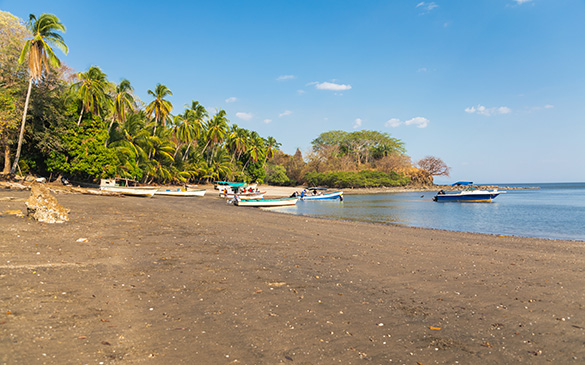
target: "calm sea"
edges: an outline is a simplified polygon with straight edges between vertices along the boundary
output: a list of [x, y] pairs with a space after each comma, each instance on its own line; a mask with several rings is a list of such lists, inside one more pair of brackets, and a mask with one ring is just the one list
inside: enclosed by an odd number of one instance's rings
[[519, 187], [528, 186], [539, 187], [539, 189], [529, 189], [509, 190], [495, 199], [492, 203], [433, 203], [432, 198], [436, 192], [394, 193], [359, 195], [344, 195], [344, 201], [299, 201], [296, 206], [290, 207], [274, 208], [275, 211], [300, 215], [388, 224], [393, 224], [458, 231], [569, 240], [585, 240], [585, 183], [549, 183], [545, 184], [493, 184], [500, 186]]

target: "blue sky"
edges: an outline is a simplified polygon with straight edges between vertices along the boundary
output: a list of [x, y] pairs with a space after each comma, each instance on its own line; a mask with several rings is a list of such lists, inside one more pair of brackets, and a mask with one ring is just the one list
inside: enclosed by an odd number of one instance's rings
[[191, 100], [198, 100], [212, 113], [225, 108], [232, 123], [278, 139], [284, 152], [308, 151], [312, 140], [323, 132], [336, 129], [348, 131], [363, 129], [382, 131], [402, 140], [414, 162], [428, 154], [442, 158], [452, 169], [451, 177], [435, 181], [472, 180], [479, 183], [585, 181], [585, 1], [573, 0], [373, 1], [234, 1], [46, 1], [0, 0], [0, 8], [26, 20], [29, 14], [53, 13], [68, 27], [64, 37], [71, 51], [59, 57], [77, 71], [85, 71], [92, 65], [98, 65], [112, 81], [130, 80], [140, 98], [149, 103], [147, 92], [161, 82], [172, 91], [173, 114], [180, 113]]

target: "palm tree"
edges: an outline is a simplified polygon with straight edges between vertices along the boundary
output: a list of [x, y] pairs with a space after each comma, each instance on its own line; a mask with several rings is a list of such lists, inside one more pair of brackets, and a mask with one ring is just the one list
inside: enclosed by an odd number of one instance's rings
[[41, 79], [43, 67], [48, 74], [49, 70], [49, 64], [56, 67], [60, 67], [60, 61], [53, 52], [51, 45], [61, 50], [64, 54], [68, 54], [68, 48], [60, 34], [56, 33], [58, 31], [65, 32], [66, 28], [57, 17], [51, 14], [42, 14], [38, 19], [31, 13], [27, 27], [32, 33], [32, 38], [26, 41], [24, 45], [18, 62], [22, 64], [28, 55], [29, 83], [25, 104], [19, 137], [15, 159], [11, 170], [11, 174], [15, 172], [19, 162], [25, 126], [26, 118], [33, 80], [37, 81]]
[[206, 146], [204, 150], [210, 142], [213, 142], [214, 149], [209, 157], [208, 162], [209, 164], [216, 151], [218, 145], [224, 139], [228, 126], [226, 117], [226, 113], [224, 110], [220, 110], [208, 123], [207, 132], [207, 137], [208, 141]]
[[105, 105], [109, 103], [110, 99], [107, 93], [107, 89], [109, 85], [106, 74], [102, 72], [100, 68], [92, 65], [86, 73], [81, 72], [77, 73], [77, 77], [81, 80], [73, 85], [73, 87], [78, 93], [82, 103], [79, 119], [77, 125], [80, 125], [84, 112], [90, 112], [97, 115], [101, 115]]
[[109, 132], [115, 120], [120, 124], [126, 120], [126, 109], [132, 110], [134, 99], [131, 93], [134, 90], [128, 80], [123, 79], [116, 87], [113, 103], [113, 117], [108, 130]]
[[162, 125], [166, 127], [166, 120], [170, 113], [173, 107], [171, 102], [163, 98], [174, 95], [165, 85], [157, 84], [154, 92], [148, 89], [148, 94], [155, 98], [152, 102], [148, 104], [146, 108], [146, 112], [149, 117], [154, 113], [155, 121], [153, 133], [153, 137], [156, 133], [157, 124], [162, 122]]
[[276, 152], [281, 145], [281, 144], [277, 142], [275, 138], [274, 138], [270, 136], [265, 140], [265, 158], [263, 164], [263, 168], [264, 168], [268, 159], [274, 157], [275, 152]]

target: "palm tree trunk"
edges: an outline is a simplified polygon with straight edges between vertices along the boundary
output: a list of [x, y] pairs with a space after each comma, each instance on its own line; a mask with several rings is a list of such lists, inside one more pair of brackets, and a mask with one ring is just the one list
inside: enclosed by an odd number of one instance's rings
[[21, 126], [18, 143], [14, 162], [12, 167], [10, 171], [11, 174], [14, 174], [18, 166], [21, 150], [23, 138], [25, 127], [26, 118], [30, 97], [33, 79], [30, 77], [29, 84], [25, 104]]
[[80, 112], [80, 116], [78, 121], [77, 126], [79, 126], [82, 119], [83, 114], [84, 110], [83, 104]]
[[183, 154], [183, 159], [181, 160], [185, 161], [186, 160], [188, 155], [189, 149], [191, 147], [191, 143], [189, 143], [187, 148], [184, 155]]

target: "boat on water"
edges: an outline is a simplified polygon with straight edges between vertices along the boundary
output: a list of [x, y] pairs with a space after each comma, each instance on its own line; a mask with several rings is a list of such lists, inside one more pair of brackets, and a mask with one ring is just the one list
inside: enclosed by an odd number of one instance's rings
[[206, 194], [206, 189], [181, 188], [160, 188], [154, 193], [157, 195], [169, 196], [190, 197], [197, 196], [202, 197]]
[[293, 197], [280, 198], [264, 199], [240, 199], [239, 195], [235, 195], [234, 200], [234, 204], [238, 206], [261, 207], [272, 207], [287, 206], [291, 206], [296, 204], [299, 198]]
[[498, 191], [497, 189], [491, 190], [482, 190], [472, 182], [460, 181], [451, 185], [461, 187], [462, 190], [450, 192], [440, 191], [433, 197], [433, 201], [438, 202], [490, 202], [499, 195], [507, 191]]
[[157, 187], [143, 186], [138, 186], [136, 181], [128, 179], [101, 179], [100, 184], [100, 190], [118, 193], [125, 195], [131, 196], [152, 197], [156, 192], [158, 188]]
[[[324, 193], [320, 192], [316, 189], [307, 189], [313, 193], [307, 193], [303, 191], [300, 196], [300, 199], [304, 201], [321, 200], [328, 200], [339, 199], [343, 202], [343, 191], [332, 192], [328, 193]], [[322, 188], [321, 188], [320, 190], [327, 190]]]

